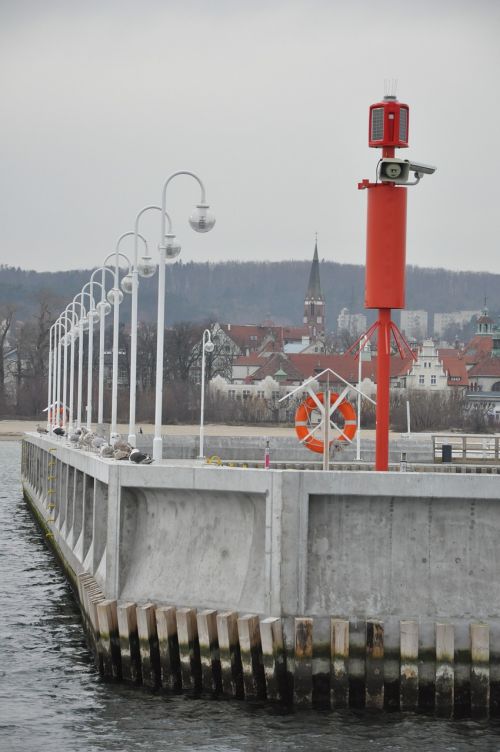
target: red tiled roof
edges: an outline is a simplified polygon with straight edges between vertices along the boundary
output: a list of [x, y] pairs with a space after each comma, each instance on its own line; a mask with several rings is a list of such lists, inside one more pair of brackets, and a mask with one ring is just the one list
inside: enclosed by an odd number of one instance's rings
[[[329, 368], [350, 383], [357, 383], [358, 377], [358, 361], [352, 354], [334, 354], [328, 355], [312, 353], [304, 354], [289, 354], [290, 359], [302, 374], [304, 380], [325, 369]], [[412, 358], [408, 356], [402, 359], [399, 355], [391, 357], [390, 368], [391, 379], [406, 374], [412, 365]], [[369, 378], [376, 384], [377, 357], [372, 357], [371, 361], [362, 361], [362, 378]]]
[[473, 365], [479, 362], [484, 357], [489, 355], [492, 351], [493, 339], [491, 335], [476, 335], [471, 339], [463, 349], [461, 354], [467, 365]]
[[274, 338], [274, 349], [273, 343], [269, 343], [266, 347], [269, 351], [282, 350], [286, 341], [301, 341], [303, 337], [307, 337], [309, 332], [307, 327], [272, 325], [243, 325], [221, 324], [221, 327], [228, 336], [242, 349], [259, 350], [268, 336]]
[[450, 355], [444, 354], [445, 350], [439, 350], [438, 353], [443, 365], [444, 370], [448, 377], [448, 385], [453, 386], [468, 386], [469, 383], [466, 362], [462, 359], [458, 353]]
[[258, 366], [262, 365], [265, 361], [266, 356], [263, 356], [258, 353], [252, 353], [248, 355], [241, 355], [234, 359], [233, 364], [234, 366], [241, 365]]
[[492, 356], [490, 357], [485, 357], [478, 363], [471, 368], [468, 373], [469, 376], [500, 377], [500, 358]]
[[301, 373], [287, 357], [281, 353], [277, 353], [268, 357], [264, 358], [265, 362], [256, 372], [245, 379], [245, 383], [251, 383], [257, 381], [261, 381], [268, 376], [274, 377], [275, 373], [281, 369], [287, 374], [286, 382], [302, 382], [303, 378]]

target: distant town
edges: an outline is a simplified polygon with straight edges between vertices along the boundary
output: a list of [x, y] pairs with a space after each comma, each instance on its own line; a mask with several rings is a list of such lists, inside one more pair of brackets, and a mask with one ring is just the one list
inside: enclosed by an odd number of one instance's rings
[[[167, 421], [196, 421], [201, 373], [201, 334], [208, 327], [215, 347], [206, 357], [207, 419], [246, 422], [291, 422], [296, 402], [282, 403], [281, 398], [309, 378], [329, 368], [340, 378], [331, 386], [341, 388], [344, 380], [359, 385], [365, 394], [376, 396], [377, 337], [368, 342], [361, 341], [361, 368], [353, 347], [371, 323], [365, 312], [342, 306], [333, 328], [326, 316], [328, 301], [322, 291], [320, 261], [316, 244], [302, 296], [296, 300], [296, 311], [303, 310], [301, 326], [274, 323], [271, 311], [266, 312], [259, 323], [230, 323], [211, 317], [203, 321], [182, 321], [167, 327], [164, 369]], [[429, 313], [425, 310], [400, 310], [399, 326], [414, 355], [394, 353], [391, 359], [392, 412], [396, 427], [403, 429], [402, 403], [404, 394], [411, 393], [416, 430], [453, 427], [482, 430], [500, 422], [500, 330], [484, 299], [473, 309]], [[29, 297], [30, 313], [21, 321], [15, 303], [4, 303], [0, 312], [0, 342], [3, 354], [0, 372], [0, 411], [3, 416], [40, 417], [46, 402], [48, 332], [63, 296], [42, 290]], [[156, 328], [150, 321], [141, 321], [138, 330], [138, 419], [145, 421], [152, 419], [156, 349]], [[129, 374], [129, 330], [126, 313], [120, 316], [119, 384], [125, 413]], [[108, 390], [111, 384], [111, 326], [106, 329], [105, 373]], [[365, 423], [374, 422], [369, 406], [365, 406]]]

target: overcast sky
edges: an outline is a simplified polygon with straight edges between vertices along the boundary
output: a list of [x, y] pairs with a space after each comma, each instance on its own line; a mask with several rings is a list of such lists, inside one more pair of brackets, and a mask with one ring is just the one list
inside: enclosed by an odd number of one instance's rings
[[[500, 2], [496, 0], [433, 0], [405, 1], [269, 0], [0, 0], [0, 90], [2, 103], [0, 153], [1, 262], [38, 270], [80, 268], [100, 264], [120, 234], [131, 229], [137, 212], [146, 204], [159, 203], [163, 180], [175, 169], [195, 170], [204, 181], [218, 223], [210, 235], [198, 236], [186, 225], [191, 206], [198, 201], [197, 185], [185, 177], [172, 184], [168, 204], [185, 261], [311, 259], [316, 231], [322, 259], [364, 264], [366, 193], [356, 190], [359, 179], [373, 177], [379, 152], [367, 147], [368, 107], [384, 95], [384, 79], [398, 79], [398, 98], [410, 105], [410, 148], [398, 154], [438, 165], [437, 172], [409, 190], [407, 260], [412, 264], [499, 272], [500, 179]], [[159, 238], [158, 216], [153, 212], [142, 226], [155, 255]]]

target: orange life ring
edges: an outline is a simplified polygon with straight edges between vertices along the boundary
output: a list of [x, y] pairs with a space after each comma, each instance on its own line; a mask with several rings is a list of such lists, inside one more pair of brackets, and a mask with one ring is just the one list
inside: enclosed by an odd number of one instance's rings
[[[311, 451], [322, 454], [324, 450], [324, 442], [321, 440], [309, 435], [311, 430], [310, 417], [313, 411], [317, 409], [317, 404], [311, 395], [306, 400], [299, 405], [296, 411], [295, 418], [295, 430], [300, 441]], [[334, 441], [350, 441], [354, 438], [357, 428], [356, 412], [350, 402], [344, 399], [338, 406], [337, 409], [344, 418], [344, 426], [339, 436], [333, 437], [330, 444]], [[338, 397], [338, 393], [330, 393], [330, 405], [334, 404]], [[318, 401], [323, 404], [324, 397], [324, 393], [320, 392], [315, 395]]]
[[[51, 407], [49, 411], [49, 415], [48, 419], [51, 425], [55, 425], [62, 426], [64, 422], [65, 410], [64, 406], [60, 406], [59, 409]], [[58, 420], [57, 425], [54, 421]], [[57, 416], [59, 412], [59, 417]]]

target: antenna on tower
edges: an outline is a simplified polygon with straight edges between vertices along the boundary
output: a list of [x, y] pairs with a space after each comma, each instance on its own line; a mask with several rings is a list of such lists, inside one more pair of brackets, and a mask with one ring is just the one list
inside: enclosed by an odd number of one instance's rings
[[384, 79], [384, 99], [397, 99], [398, 79]]

